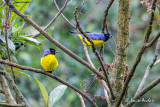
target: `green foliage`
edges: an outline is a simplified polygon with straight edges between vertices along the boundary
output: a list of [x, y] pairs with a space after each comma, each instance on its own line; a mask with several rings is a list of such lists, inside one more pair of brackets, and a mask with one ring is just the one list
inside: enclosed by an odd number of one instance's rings
[[[31, 79], [30, 75], [29, 75], [23, 72], [15, 71], [13, 72], [16, 74], [17, 74], [25, 76], [31, 80]], [[12, 73], [12, 71], [11, 70], [7, 70], [8, 73]]]
[[[23, 13], [25, 12], [25, 11], [28, 7], [30, 3], [31, 2], [25, 3], [22, 2], [23, 1], [32, 1], [30, 0], [18, 0], [14, 1], [14, 0], [12, 2], [17, 9]], [[12, 12], [11, 13], [11, 22], [13, 22], [18, 16], [16, 13]], [[15, 3], [17, 2], [21, 2], [21, 3]]]
[[48, 103], [48, 93], [46, 89], [42, 83], [36, 78], [34, 78], [38, 84], [42, 94], [43, 98], [45, 102], [46, 106], [47, 107]]
[[66, 85], [60, 85], [58, 86], [52, 90], [49, 96], [49, 99], [51, 107], [53, 107], [56, 102], [62, 97], [67, 87]]

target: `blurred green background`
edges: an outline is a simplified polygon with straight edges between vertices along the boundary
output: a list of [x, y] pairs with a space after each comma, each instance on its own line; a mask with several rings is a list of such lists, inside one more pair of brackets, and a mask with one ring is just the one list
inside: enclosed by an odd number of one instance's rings
[[[85, 88], [80, 86], [83, 81], [91, 77], [92, 72], [84, 66], [78, 62], [62, 51], [53, 44], [48, 40], [43, 40], [38, 37], [36, 39], [40, 41], [44, 45], [40, 45], [41, 51], [40, 51], [35, 47], [31, 45], [21, 47], [18, 51], [16, 56], [19, 64], [36, 68], [40, 68], [43, 69], [40, 64], [40, 59], [45, 49], [50, 48], [54, 48], [59, 52], [56, 56], [59, 62], [59, 66], [55, 69], [57, 76], [67, 81], [81, 90]], [[130, 29], [130, 43], [128, 52], [127, 63], [130, 69], [134, 62], [138, 52], [143, 42], [144, 37], [146, 32], [147, 25], [150, 18], [150, 13], [146, 11], [146, 7], [143, 7], [138, 0], [131, 0], [131, 6]], [[71, 26], [60, 16], [59, 16], [53, 24], [54, 28], [51, 36], [73, 52], [77, 55], [86, 60], [82, 45], [79, 38], [75, 35], [68, 32], [76, 30]], [[38, 25], [43, 26], [47, 25], [50, 21], [56, 14], [58, 12], [54, 4], [51, 0], [33, 0], [25, 13], [31, 17]], [[44, 107], [45, 105], [38, 85], [35, 81], [31, 80], [24, 76], [16, 75], [16, 78], [18, 86], [21, 91], [31, 105], [33, 107]], [[107, 6], [109, 0], [101, 0], [99, 4], [80, 22], [84, 30], [90, 32], [101, 32], [101, 28], [103, 20], [104, 12]], [[142, 60], [138, 66], [134, 75], [134, 77], [130, 83], [129, 90], [129, 99], [133, 97], [143, 76], [145, 70], [147, 66], [152, 60], [154, 56], [155, 45], [150, 48], [146, 50], [145, 54], [143, 55]], [[77, 95], [71, 90], [68, 87], [65, 93], [60, 100], [56, 103], [55, 107], [80, 107], [80, 101]], [[119, 1], [115, 0], [109, 11], [107, 22], [108, 28], [111, 35], [116, 39], [117, 30], [118, 8], [118, 2]], [[159, 94], [160, 90], [160, 85], [158, 85], [142, 97], [148, 99], [153, 99], [155, 103], [136, 103], [135, 107], [143, 107], [141, 106], [150, 107], [160, 107], [160, 98]], [[53, 88], [57, 87], [60, 83], [48, 77], [41, 74], [33, 73], [29, 71], [21, 71], [28, 74], [32, 77], [37, 77], [44, 85], [49, 93]], [[63, 14], [75, 25], [74, 15], [74, 11], [77, 6], [81, 6], [83, 0], [74, 0], [64, 9]], [[159, 71], [160, 65], [156, 65], [150, 72], [145, 84], [146, 85], [156, 78], [160, 73]], [[114, 56], [106, 44], [104, 54], [104, 59], [106, 63], [111, 64], [113, 60]], [[94, 84], [91, 88], [91, 97], [95, 94], [101, 94], [102, 85], [97, 79]], [[96, 0], [87, 0], [82, 9], [79, 19], [96, 3]], [[156, 18], [154, 22], [153, 31], [151, 35], [151, 38], [157, 34], [159, 28], [158, 27], [160, 17], [158, 17], [159, 13], [156, 9]], [[97, 69], [100, 65], [97, 59], [93, 53], [91, 48], [89, 46], [88, 49], [91, 58]], [[101, 107], [106, 107], [106, 101], [101, 100], [97, 98], [96, 99], [97, 104]], [[61, 8], [66, 0], [57, 0], [57, 3]], [[115, 53], [115, 47], [111, 38], [108, 42], [114, 51]], [[91, 107], [90, 103], [85, 100], [86, 107]], [[28, 24], [24, 25], [28, 27]]]

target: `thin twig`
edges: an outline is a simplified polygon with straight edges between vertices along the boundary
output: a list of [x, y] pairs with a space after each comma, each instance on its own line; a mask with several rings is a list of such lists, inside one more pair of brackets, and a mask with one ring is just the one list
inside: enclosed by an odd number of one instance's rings
[[109, 97], [108, 93], [110, 93], [108, 86], [107, 86], [105, 81], [103, 80], [101, 80], [102, 84], [104, 88], [105, 97], [108, 104], [109, 102]]
[[100, 56], [97, 51], [95, 46], [92, 40], [82, 29], [77, 19], [77, 12], [78, 8], [76, 8], [75, 12], [74, 12], [76, 24], [78, 29], [86, 38], [91, 44], [92, 49], [94, 53], [97, 57], [101, 65], [105, 76], [107, 81], [106, 80], [108, 87], [109, 87], [112, 99], [114, 99], [114, 96], [111, 86], [109, 79], [109, 78], [105, 69], [104, 66], [103, 62]]
[[[62, 12], [61, 15], [72, 27], [76, 29], [76, 26], [71, 23], [63, 14]], [[56, 2], [56, 0], [53, 0], [53, 1], [55, 5], [58, 10], [59, 12], [60, 10]]]
[[81, 107], [85, 107], [85, 104], [83, 99], [81, 95], [77, 92], [76, 92], [78, 96], [80, 99], [81, 103]]
[[65, 47], [53, 38], [46, 32], [41, 28], [33, 21], [27, 16], [21, 12], [17, 9], [15, 7], [10, 1], [11, 0], [7, 1], [7, 4], [13, 11], [27, 22], [29, 23], [36, 29], [44, 36], [59, 48], [65, 52], [67, 54], [79, 62], [87, 67], [92, 71], [98, 75], [98, 76], [106, 81], [105, 77], [100, 73], [99, 73], [97, 69], [94, 68], [89, 64], [81, 58], [75, 54], [67, 48]]
[[107, 44], [109, 48], [115, 57], [115, 54], [111, 47], [110, 46], [108, 42], [107, 43]]
[[86, 16], [94, 9], [96, 5], [98, 5], [101, 0], [97, 0], [94, 6], [89, 9], [89, 11], [88, 11], [83, 15], [79, 21], [79, 22]]
[[[48, 29], [51, 25], [57, 18], [63, 11], [67, 5], [68, 0], [66, 0], [63, 6], [55, 16], [49, 23], [49, 24], [45, 26], [43, 30], [46, 31], [44, 30]], [[39, 35], [41, 34], [39, 33], [36, 34], [32, 36], [34, 38], [38, 36]]]
[[134, 101], [138, 99], [150, 90], [158, 84], [160, 83], [160, 76], [158, 77], [153, 81], [141, 90], [137, 95], [132, 98], [132, 101], [129, 101], [128, 105], [127, 103], [127, 107], [131, 107], [135, 102], [133, 102], [134, 99]]
[[[150, 22], [149, 26], [147, 30], [147, 32], [145, 36], [145, 39], [139, 52], [136, 59], [134, 64], [131, 69], [127, 78], [124, 84], [124, 86], [121, 93], [120, 94], [120, 95], [116, 103], [116, 107], [118, 107], [119, 106], [124, 95], [129, 83], [132, 78], [133, 75], [135, 71], [137, 66], [141, 60], [142, 56], [143, 55], [145, 50], [146, 50], [147, 46], [146, 48], [146, 43], [148, 42], [150, 34], [151, 34], [153, 21], [154, 19], [154, 13], [156, 6], [156, 1], [158, 0], [154, 0], [152, 6], [152, 10], [153, 10], [151, 14], [151, 17], [149, 22]], [[155, 41], [159, 38], [155, 38], [151, 45], [154, 45], [152, 44], [156, 42]], [[160, 32], [159, 33], [160, 35]]]
[[[8, 30], [7, 32], [8, 28], [7, 25], [3, 26], [5, 27], [5, 35], [6, 47], [9, 60], [11, 63], [11, 60], [9, 48], [8, 43]], [[6, 19], [6, 24], [8, 23], [9, 24], [10, 23], [8, 19], [9, 19], [10, 9], [9, 7], [8, 10], [6, 13], [6, 17], [5, 21]], [[11, 67], [12, 75], [15, 83], [16, 83], [15, 76], [12, 65]]]
[[[104, 33], [105, 33], [105, 26], [108, 34], [109, 33], [108, 30], [107, 24], [106, 23], [109, 10], [112, 5], [114, 1], [115, 0], [110, 0], [110, 2], [108, 4], [106, 9], [104, 13], [104, 19], [103, 20], [101, 32]], [[100, 49], [100, 54], [102, 57], [103, 59], [102, 53], [102, 51], [104, 56], [104, 45], [102, 45]]]
[[82, 43], [85, 54], [87, 59], [91, 66], [95, 68], [94, 64], [92, 62], [88, 53], [88, 51], [87, 46]]
[[[102, 33], [104, 33], [106, 25], [107, 15], [108, 17], [108, 12], [114, 1], [115, 0], [110, 0], [110, 2], [108, 4], [106, 9], [104, 13], [104, 17], [102, 27]], [[108, 31], [108, 33], [109, 33], [109, 32]]]
[[160, 59], [158, 60], [154, 63], [154, 66], [160, 63]]
[[[107, 103], [109, 103], [109, 95], [107, 94], [110, 93], [109, 90], [108, 86], [107, 86], [105, 81], [103, 80], [101, 80], [104, 90], [105, 96], [105, 100], [106, 98]], [[94, 64], [92, 62], [88, 53], [87, 46], [82, 43], [86, 57], [91, 66], [95, 68]], [[96, 76], [95, 76], [94, 79], [98, 77]], [[107, 93], [107, 92], [108, 92], [108, 93]]]
[[79, 93], [80, 94], [92, 104], [93, 104], [93, 106], [97, 107], [97, 106], [90, 98], [77, 88], [74, 86], [70, 84], [66, 81], [65, 81], [58, 77], [50, 73], [44, 71], [40, 69], [33, 68], [25, 66], [24, 66], [17, 64], [4, 60], [0, 59], [0, 63], [7, 64], [7, 65], [22, 69], [23, 70], [27, 70], [37, 73], [43, 74], [52, 78], [67, 86], [71, 89]]
[[135, 96], [140, 92], [143, 87], [144, 84], [149, 74], [150, 69], [153, 67], [157, 59], [159, 50], [160, 48], [160, 39], [159, 37], [156, 47], [155, 52], [155, 56], [153, 60], [147, 67], [145, 73], [141, 82], [136, 92]]

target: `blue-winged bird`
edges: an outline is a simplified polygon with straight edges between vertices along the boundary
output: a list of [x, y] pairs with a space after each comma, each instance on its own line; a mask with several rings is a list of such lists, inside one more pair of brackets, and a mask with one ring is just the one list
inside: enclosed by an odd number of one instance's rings
[[[95, 46], [98, 46], [96, 47], [101, 46], [106, 43], [107, 40], [111, 37], [113, 37], [108, 33], [86, 33], [92, 40], [94, 42]], [[77, 34], [82, 41], [84, 45], [86, 45], [90, 46], [91, 44], [83, 34], [75, 32], [70, 32], [76, 34]]]
[[42, 66], [45, 70], [46, 71], [51, 73], [58, 65], [58, 61], [55, 56], [55, 55], [57, 52], [57, 51], [51, 48], [50, 48], [46, 50], [43, 55], [41, 59], [41, 64]]

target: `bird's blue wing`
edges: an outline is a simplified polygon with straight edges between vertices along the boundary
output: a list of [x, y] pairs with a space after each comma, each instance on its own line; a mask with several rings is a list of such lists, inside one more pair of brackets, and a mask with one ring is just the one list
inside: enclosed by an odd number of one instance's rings
[[105, 37], [103, 33], [87, 33], [87, 34], [91, 39], [96, 40], [101, 40], [105, 41]]

